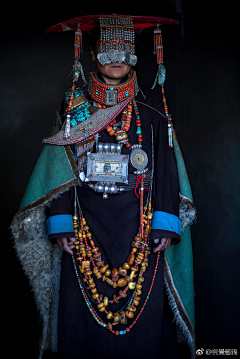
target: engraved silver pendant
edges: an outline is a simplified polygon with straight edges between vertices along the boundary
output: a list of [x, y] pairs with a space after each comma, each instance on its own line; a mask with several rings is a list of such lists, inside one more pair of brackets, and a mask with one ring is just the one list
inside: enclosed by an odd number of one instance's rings
[[147, 166], [148, 162], [148, 157], [145, 151], [144, 151], [140, 148], [134, 148], [131, 153], [130, 158], [130, 162], [132, 166], [133, 167], [137, 170], [133, 172], [135, 173], [134, 174], [140, 175], [147, 172], [148, 170]]

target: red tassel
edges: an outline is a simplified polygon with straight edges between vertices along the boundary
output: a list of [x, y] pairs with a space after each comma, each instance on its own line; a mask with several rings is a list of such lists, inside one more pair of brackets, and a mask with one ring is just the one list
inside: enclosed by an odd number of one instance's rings
[[74, 51], [74, 55], [76, 58], [80, 58], [80, 55], [82, 51], [82, 33], [80, 29], [80, 24], [78, 24], [78, 27], [76, 33], [75, 31], [75, 36]]
[[158, 64], [163, 63], [163, 50], [162, 39], [161, 28], [160, 30], [158, 26], [154, 31], [154, 54], [156, 54], [157, 58], [157, 62]]
[[137, 193], [137, 189], [139, 184], [141, 180], [141, 176], [138, 175], [137, 177], [135, 189], [135, 193], [138, 198], [139, 198], [139, 195]]

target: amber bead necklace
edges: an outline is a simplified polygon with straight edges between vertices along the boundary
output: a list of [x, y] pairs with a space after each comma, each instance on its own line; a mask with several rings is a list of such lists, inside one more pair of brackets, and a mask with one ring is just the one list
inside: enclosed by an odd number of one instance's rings
[[[151, 250], [149, 243], [149, 239], [151, 228], [152, 213], [151, 196], [151, 187], [148, 196], [147, 204], [143, 208], [143, 186], [144, 174], [141, 179], [140, 200], [140, 223], [139, 232], [131, 243], [132, 249], [125, 263], [118, 269], [114, 268], [110, 271], [109, 265], [104, 262], [101, 257], [101, 253], [95, 245], [85, 219], [82, 214], [75, 188], [75, 213], [73, 217], [74, 228], [76, 241], [75, 242], [74, 265], [80, 288], [82, 292], [87, 305], [91, 313], [97, 322], [101, 325], [108, 328], [109, 331], [116, 335], [128, 333], [138, 320], [145, 307], [152, 289], [156, 274], [159, 260], [159, 254], [158, 256], [151, 285], [148, 294], [140, 311], [133, 323], [123, 331], [117, 331], [113, 330], [113, 325], [122, 324], [127, 324], [127, 320], [133, 318], [141, 299], [142, 287], [144, 280], [143, 275], [147, 268], [148, 264], [148, 256]], [[98, 280], [102, 280], [114, 288], [127, 286], [119, 291], [119, 295], [114, 295], [112, 301], [106, 296], [100, 296], [97, 290], [96, 285], [92, 277], [93, 272]], [[134, 291], [125, 305], [120, 310], [113, 313], [106, 309], [110, 304], [119, 303], [119, 300], [126, 297], [129, 289]], [[96, 303], [99, 312], [105, 312], [108, 324], [104, 323], [94, 308], [93, 303]], [[128, 276], [127, 270], [131, 270]], [[138, 280], [134, 281], [135, 277]]]
[[[77, 263], [74, 259], [74, 255], [73, 257], [73, 261], [76, 274], [80, 288], [87, 306], [93, 317], [99, 325], [108, 329], [109, 331], [117, 336], [125, 334], [130, 332], [130, 331], [134, 326], [137, 322], [141, 315], [149, 299], [154, 283], [157, 272], [160, 256], [160, 252], [158, 252], [156, 263], [152, 280], [150, 287], [143, 305], [139, 313], [135, 319], [130, 326], [126, 327], [125, 329], [121, 331], [117, 330], [113, 330], [112, 325], [114, 325], [118, 324], [118, 322], [114, 322], [111, 324], [110, 322], [106, 323], [102, 320], [96, 311], [91, 303], [90, 298], [85, 288], [81, 278]], [[119, 317], [116, 319], [119, 319], [120, 323], [126, 323], [126, 315], [124, 320], [124, 317], [123, 311], [120, 310], [120, 320]]]

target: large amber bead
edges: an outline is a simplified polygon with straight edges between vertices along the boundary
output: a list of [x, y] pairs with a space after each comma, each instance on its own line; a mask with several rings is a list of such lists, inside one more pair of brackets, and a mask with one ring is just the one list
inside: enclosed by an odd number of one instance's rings
[[140, 236], [138, 235], [134, 237], [134, 240], [140, 242], [141, 240]]
[[120, 314], [116, 312], [115, 314], [114, 312], [114, 322], [117, 323], [120, 321]]
[[90, 261], [86, 260], [88, 261], [82, 261], [82, 268], [86, 268], [85, 267], [90, 265]]
[[126, 276], [127, 274], [127, 270], [124, 268], [120, 266], [119, 269], [119, 274], [123, 276]]
[[134, 313], [132, 311], [126, 310], [125, 313], [128, 318], [133, 318], [134, 317]]
[[113, 281], [109, 278], [107, 277], [106, 276], [105, 281], [112, 286], [113, 285]]
[[121, 287], [125, 286], [127, 283], [127, 281], [123, 278], [122, 278], [118, 280], [117, 283], [118, 286]]
[[105, 295], [104, 299], [103, 303], [104, 301], [104, 303], [105, 308], [108, 304], [108, 297], [106, 296]]
[[112, 276], [113, 278], [119, 276], [119, 270], [118, 272], [117, 268], [113, 268], [112, 271]]
[[134, 299], [138, 300], [139, 302], [141, 299], [141, 297], [137, 295], [135, 295]]
[[105, 309], [105, 306], [104, 306], [98, 310], [101, 312], [105, 311], [106, 307]]
[[103, 273], [106, 271], [109, 266], [107, 263], [106, 265], [100, 268], [100, 272]]
[[136, 271], [140, 270], [139, 269], [138, 265], [137, 267], [132, 266], [131, 269], [131, 270], [136, 272]]
[[135, 299], [133, 299], [133, 302], [136, 306], [139, 305], [139, 301]]
[[96, 264], [97, 267], [101, 267], [104, 263], [104, 261], [97, 261]]
[[106, 317], [107, 319], [111, 319], [113, 315], [114, 314], [110, 311], [109, 311]]
[[97, 305], [98, 308], [102, 308], [104, 305], [104, 303], [102, 302]]
[[128, 282], [132, 281], [131, 280], [129, 276], [125, 276], [125, 280]]
[[135, 290], [136, 282], [129, 282], [128, 285], [129, 289], [133, 290], [134, 288]]
[[130, 254], [127, 259], [127, 263], [130, 265], [132, 265], [133, 264], [135, 259], [135, 255], [134, 254]]
[[123, 265], [123, 266], [125, 269], [129, 269], [130, 267], [130, 265], [129, 264], [125, 262]]
[[130, 304], [127, 308], [129, 311], [134, 312], [136, 311], [136, 307], [135, 307], [131, 305]]
[[105, 276], [109, 276], [111, 273], [110, 269], [107, 269], [105, 273]]
[[127, 320], [126, 316], [125, 311], [121, 311], [120, 314], [120, 323], [123, 324], [127, 324]]
[[120, 289], [119, 294], [122, 298], [124, 298], [128, 295], [126, 293], [121, 290]]

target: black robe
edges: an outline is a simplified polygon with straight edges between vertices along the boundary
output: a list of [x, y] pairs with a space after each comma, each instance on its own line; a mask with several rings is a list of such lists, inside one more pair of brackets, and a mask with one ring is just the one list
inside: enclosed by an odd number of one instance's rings
[[[152, 292], [145, 308], [138, 321], [128, 334], [116, 336], [98, 324], [88, 309], [81, 293], [70, 255], [64, 252], [62, 262], [58, 326], [59, 330], [58, 354], [61, 359], [79, 359], [87, 356], [91, 358], [96, 354], [98, 359], [129, 359], [135, 357], [140, 359], [145, 358], [163, 358], [174, 359], [178, 358], [178, 350], [175, 325], [173, 321], [173, 316], [164, 291], [164, 275], [163, 260], [164, 252], [161, 252], [157, 273]], [[78, 187], [77, 191], [82, 211], [92, 234], [92, 238], [102, 254], [102, 258], [112, 267], [117, 268], [125, 262], [130, 252], [130, 244], [139, 229], [139, 199], [133, 190], [110, 195], [106, 201], [102, 195], [84, 187]], [[173, 149], [168, 147], [167, 124], [166, 119], [153, 110], [137, 102], [141, 118], [143, 138], [142, 148], [148, 155], [148, 168], [152, 169], [152, 141], [151, 124], [153, 125], [154, 135], [154, 165], [155, 175], [154, 198], [154, 211], [161, 211], [178, 216], [179, 206], [179, 190], [177, 170]], [[71, 189], [52, 202], [52, 207], [48, 210], [47, 217], [62, 214], [73, 214], [74, 189]], [[128, 327], [134, 321], [144, 302], [150, 287], [156, 262], [157, 254], [152, 252], [149, 256], [149, 267], [145, 273], [140, 303], [133, 319], [128, 319]], [[136, 100], [150, 105], [163, 113], [162, 97], [147, 89], [143, 88], [146, 100], [140, 91], [136, 97]], [[161, 228], [152, 230], [150, 238], [172, 237], [171, 246], [180, 243], [180, 235], [173, 231]], [[119, 288], [114, 289], [104, 282], [96, 280], [98, 292], [112, 298], [112, 294], [118, 294]], [[135, 120], [135, 115], [133, 110], [131, 126], [128, 133], [130, 144], [137, 143]], [[115, 138], [110, 136], [104, 129], [100, 134], [99, 142], [117, 143]], [[74, 236], [72, 232], [52, 233], [49, 238]], [[111, 306], [111, 311], [118, 310], [123, 307], [128, 297]], [[107, 323], [106, 314], [98, 312], [101, 318]], [[124, 330], [126, 325], [119, 324], [115, 330]], [[129, 150], [123, 146], [122, 153], [130, 154]], [[129, 164], [129, 173], [133, 173], [134, 169]], [[144, 199], [146, 200], [148, 190], [144, 190]]]

